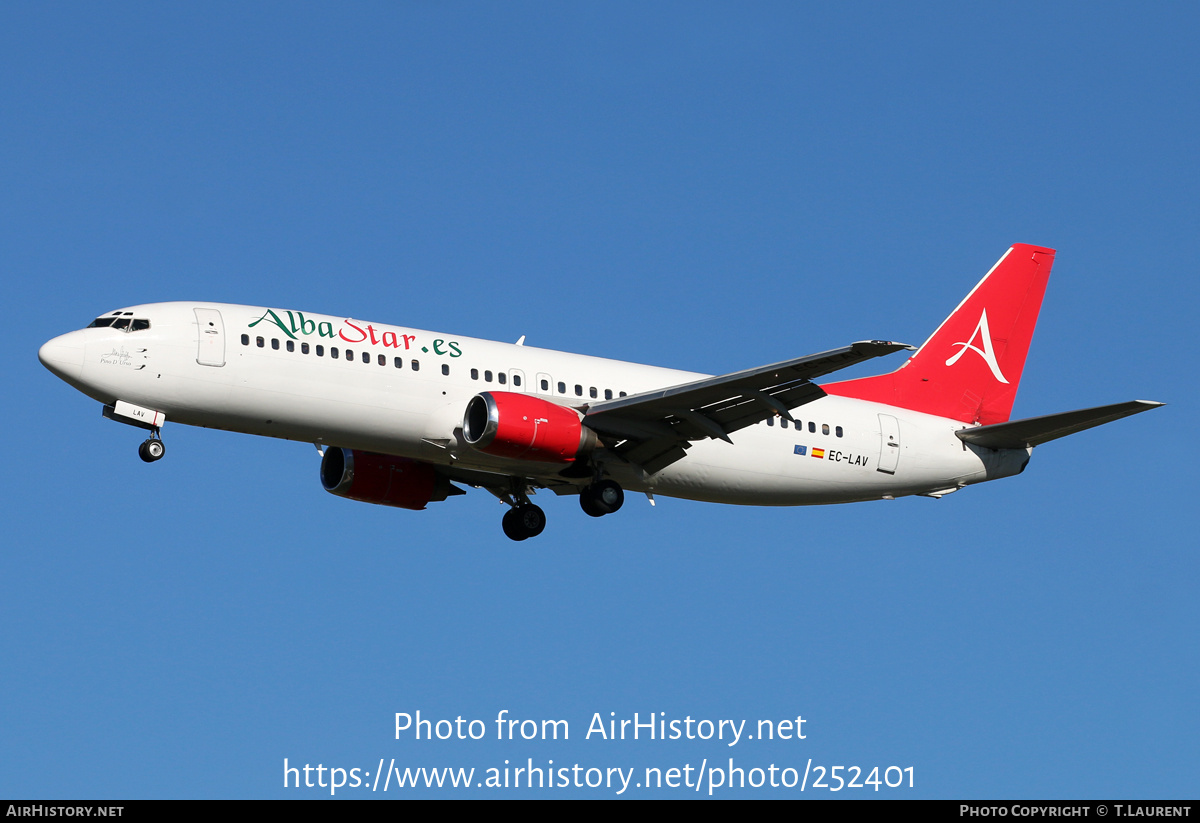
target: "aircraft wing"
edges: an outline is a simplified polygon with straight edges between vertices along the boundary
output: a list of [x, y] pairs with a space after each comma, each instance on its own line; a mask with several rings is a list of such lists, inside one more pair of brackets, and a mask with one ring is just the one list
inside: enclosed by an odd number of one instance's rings
[[619, 440], [613, 451], [652, 474], [684, 456], [691, 441], [714, 437], [732, 443], [728, 434], [776, 415], [792, 420], [789, 410], [824, 396], [825, 392], [810, 380], [860, 362], [914, 347], [889, 341], [861, 341], [842, 348], [759, 367], [589, 405], [585, 412], [585, 424], [610, 442]]
[[1034, 447], [1049, 441], [1164, 405], [1154, 401], [1133, 400], [1127, 402], [959, 430], [954, 433], [965, 442], [993, 449]]

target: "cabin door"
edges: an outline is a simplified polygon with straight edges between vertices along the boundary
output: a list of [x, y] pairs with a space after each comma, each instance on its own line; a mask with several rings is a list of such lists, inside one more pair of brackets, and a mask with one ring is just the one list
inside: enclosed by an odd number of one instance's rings
[[225, 347], [222, 316], [218, 310], [205, 308], [195, 308], [194, 312], [197, 320], [198, 334], [198, 351], [197, 362], [201, 365], [219, 367], [225, 365]]
[[900, 451], [900, 435], [898, 421], [894, 416], [886, 414], [879, 414], [881, 441], [881, 448], [877, 470], [889, 474], [895, 474], [898, 463], [898, 459]]

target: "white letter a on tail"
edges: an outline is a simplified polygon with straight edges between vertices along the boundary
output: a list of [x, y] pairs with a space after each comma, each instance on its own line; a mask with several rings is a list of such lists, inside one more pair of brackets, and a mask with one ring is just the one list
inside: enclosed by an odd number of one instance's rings
[[[1009, 382], [1000, 371], [996, 358], [988, 325], [986, 309], [983, 309], [980, 319], [968, 342], [959, 342], [951, 345], [962, 346], [959, 352], [945, 362], [945, 366], [950, 366], [957, 362], [968, 349], [976, 351], [983, 357], [994, 377], [999, 381], [1006, 384]], [[972, 344], [977, 335], [982, 337], [982, 349]]]

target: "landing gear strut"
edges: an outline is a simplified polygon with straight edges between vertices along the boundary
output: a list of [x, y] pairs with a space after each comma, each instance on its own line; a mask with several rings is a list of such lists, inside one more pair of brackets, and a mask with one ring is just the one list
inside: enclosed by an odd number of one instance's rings
[[604, 515], [613, 513], [620, 509], [624, 500], [624, 495], [621, 486], [611, 479], [604, 479], [595, 482], [581, 491], [579, 498], [581, 507], [586, 514], [593, 517], [600, 517]]
[[153, 430], [149, 439], [140, 444], [138, 451], [139, 456], [144, 462], [151, 463], [160, 460], [165, 454], [165, 445], [161, 439], [157, 430]]

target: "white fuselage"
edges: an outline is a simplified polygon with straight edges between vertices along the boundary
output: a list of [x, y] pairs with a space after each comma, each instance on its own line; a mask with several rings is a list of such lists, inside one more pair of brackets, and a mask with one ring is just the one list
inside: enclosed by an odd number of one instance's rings
[[[301, 312], [238, 305], [178, 302], [140, 305], [120, 311], [149, 322], [149, 328], [125, 331], [111, 327], [86, 328], [56, 338], [43, 346], [42, 358], [60, 377], [102, 403], [120, 401], [163, 412], [168, 421], [408, 457], [431, 463], [560, 483], [561, 464], [518, 462], [478, 453], [461, 438], [462, 417], [468, 401], [481, 391], [518, 392], [574, 407], [698, 380], [705, 375], [575, 354]], [[1028, 450], [989, 450], [966, 445], [955, 436], [962, 422], [862, 400], [827, 396], [793, 410], [796, 425], [779, 418], [735, 431], [732, 445], [715, 439], [695, 442], [684, 458], [651, 476], [613, 459], [605, 468], [625, 489], [711, 502], [764, 505], [809, 505], [947, 492], [972, 483], [1018, 473], [1028, 460]]]

